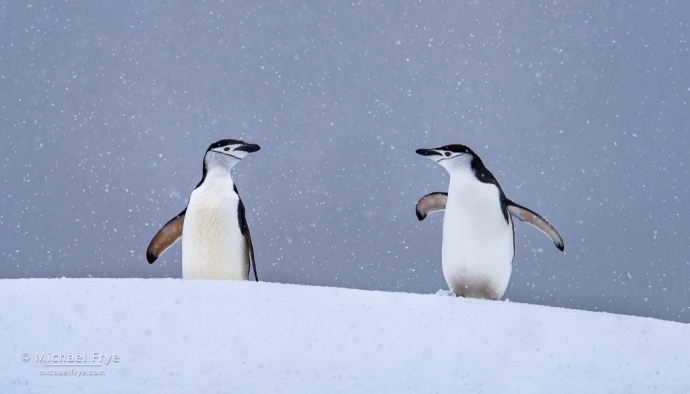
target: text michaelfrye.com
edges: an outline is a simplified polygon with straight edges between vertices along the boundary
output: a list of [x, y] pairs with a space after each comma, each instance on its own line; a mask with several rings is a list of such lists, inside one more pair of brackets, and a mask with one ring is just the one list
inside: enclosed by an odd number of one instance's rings
[[66, 370], [62, 369], [44, 370], [39, 370], [39, 376], [71, 376], [75, 377], [92, 376], [105, 376], [107, 371], [101, 370], [81, 370], [72, 368]]

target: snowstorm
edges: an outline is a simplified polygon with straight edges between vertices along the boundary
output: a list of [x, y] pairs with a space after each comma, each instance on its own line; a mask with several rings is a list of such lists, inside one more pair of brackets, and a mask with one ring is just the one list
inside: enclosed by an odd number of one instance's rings
[[414, 151], [455, 143], [472, 147], [500, 183], [507, 198], [542, 215], [562, 236], [566, 250], [561, 253], [545, 235], [519, 220], [515, 225], [515, 252], [511, 278], [503, 300], [690, 322], [689, 152], [690, 51], [689, 4], [684, 2], [606, 1], [566, 2], [423, 1], [345, 2], [327, 1], [85, 2], [0, 2], [0, 182], [0, 278], [181, 278], [181, 246], [178, 242], [151, 265], [146, 262], [146, 246], [162, 225], [182, 211], [202, 175], [202, 162], [207, 146], [221, 139], [239, 139], [262, 147], [232, 169], [251, 230], [259, 279], [265, 282], [426, 294], [448, 289], [441, 270], [442, 212], [418, 221], [415, 204], [424, 194], [448, 191], [448, 173]]

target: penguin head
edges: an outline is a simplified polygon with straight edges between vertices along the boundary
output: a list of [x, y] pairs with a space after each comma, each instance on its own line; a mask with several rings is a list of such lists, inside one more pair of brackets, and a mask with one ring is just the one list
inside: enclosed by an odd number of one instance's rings
[[478, 159], [478, 156], [467, 146], [459, 144], [452, 144], [430, 149], [420, 149], [416, 150], [416, 153], [428, 157], [441, 165], [449, 172], [464, 169], [471, 169], [473, 160]]
[[261, 148], [256, 144], [250, 144], [240, 140], [228, 139], [223, 139], [211, 144], [207, 150], [204, 159], [204, 166], [222, 166], [227, 168], [231, 168], [238, 162], [248, 154], [259, 150]]

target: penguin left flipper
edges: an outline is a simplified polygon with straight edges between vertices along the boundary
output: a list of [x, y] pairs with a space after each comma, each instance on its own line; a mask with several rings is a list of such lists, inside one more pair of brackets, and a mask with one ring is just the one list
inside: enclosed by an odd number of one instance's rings
[[146, 255], [147, 261], [151, 264], [163, 253], [174, 244], [182, 237], [182, 232], [186, 211], [186, 207], [182, 212], [165, 224], [156, 234], [151, 241], [147, 249]]
[[416, 206], [416, 214], [419, 221], [424, 220], [428, 214], [441, 210], [445, 210], [447, 199], [448, 193], [442, 192], [435, 192], [426, 195], [421, 198], [418, 202]]
[[563, 240], [555, 228], [551, 225], [543, 218], [538, 214], [507, 199], [505, 201], [508, 211], [512, 216], [517, 218], [534, 226], [552, 239], [555, 245], [560, 251], [564, 251], [564, 244]]

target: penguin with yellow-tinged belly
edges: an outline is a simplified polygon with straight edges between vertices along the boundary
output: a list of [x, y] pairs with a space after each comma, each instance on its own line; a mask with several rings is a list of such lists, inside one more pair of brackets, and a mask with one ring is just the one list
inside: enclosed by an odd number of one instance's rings
[[246, 143], [240, 140], [224, 139], [210, 145], [204, 156], [202, 179], [191, 194], [187, 207], [178, 215], [163, 226], [153, 238], [146, 252], [147, 261], [152, 264], [161, 254], [181, 238], [182, 242], [182, 277], [187, 279], [249, 280], [250, 268], [254, 268], [254, 277], [258, 281], [253, 247], [245, 213], [245, 208], [231, 176], [231, 168], [248, 154], [260, 150], [259, 145]]

